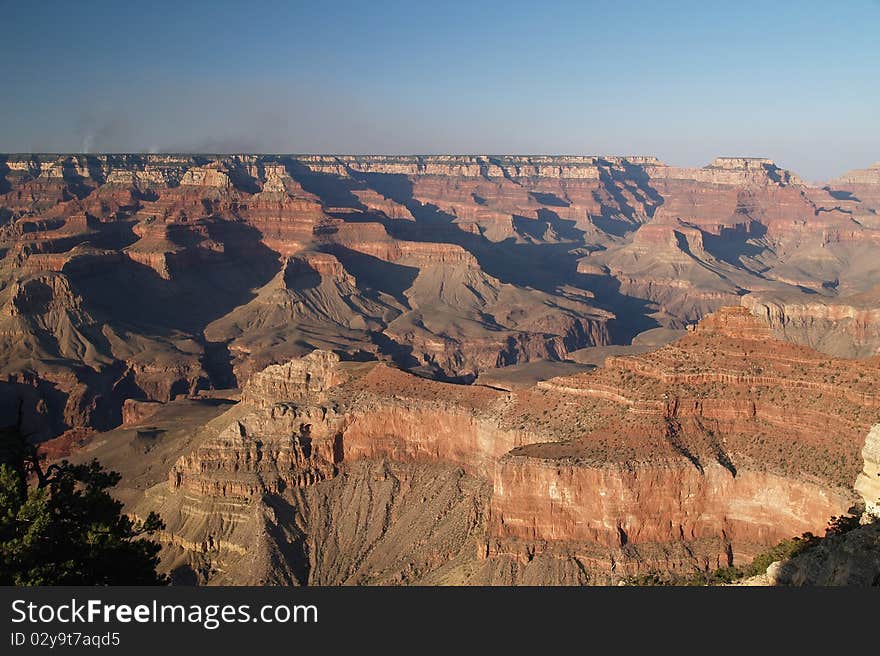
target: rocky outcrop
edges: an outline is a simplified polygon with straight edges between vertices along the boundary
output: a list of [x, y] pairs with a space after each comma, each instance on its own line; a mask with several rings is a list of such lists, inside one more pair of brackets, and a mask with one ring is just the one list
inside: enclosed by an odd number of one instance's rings
[[42, 439], [53, 438], [71, 429], [107, 429], [122, 422], [122, 405], [127, 398], [164, 401], [196, 389], [205, 376], [199, 361], [200, 352], [197, 344], [175, 339], [158, 337], [126, 341], [126, 332], [90, 304], [75, 281], [79, 274], [69, 267], [67, 273], [43, 272], [17, 280], [0, 292], [0, 350], [5, 354], [0, 363], [0, 374], [3, 378], [1, 410], [5, 421], [15, 421], [18, 400], [23, 402], [24, 421], [30, 432]]
[[651, 177], [691, 181], [716, 185], [733, 186], [762, 185], [772, 184], [784, 186], [792, 184], [803, 185], [803, 181], [791, 172], [779, 168], [771, 159], [750, 157], [719, 157], [703, 168], [651, 167], [650, 172]]
[[786, 561], [779, 561], [772, 563], [760, 583], [777, 586], [880, 586], [880, 522], [871, 522], [840, 535], [829, 535], [804, 553]]
[[280, 401], [324, 400], [326, 391], [345, 380], [344, 374], [339, 370], [340, 357], [332, 352], [317, 350], [302, 358], [279, 365], [272, 365], [250, 378], [242, 393], [242, 401], [261, 407], [270, 407]]
[[137, 425], [142, 423], [148, 419], [153, 415], [162, 407], [161, 403], [153, 401], [140, 401], [133, 399], [127, 399], [123, 402], [122, 409], [122, 425]]
[[864, 465], [855, 482], [855, 490], [861, 495], [864, 506], [865, 521], [872, 521], [880, 519], [880, 425], [875, 425], [868, 434], [862, 453]]
[[696, 333], [711, 333], [737, 339], [764, 340], [770, 338], [770, 327], [761, 322], [756, 320], [752, 313], [746, 308], [729, 307], [720, 309], [716, 312], [706, 316], [697, 324], [688, 327]]
[[341, 430], [344, 420], [328, 408], [308, 406], [304, 408], [278, 403], [265, 411], [250, 414], [228, 426], [213, 439], [207, 441], [191, 454], [180, 459], [169, 472], [169, 485], [172, 490], [183, 490], [210, 498], [248, 500], [267, 494], [279, 494], [290, 488], [303, 487], [333, 476], [342, 457]]

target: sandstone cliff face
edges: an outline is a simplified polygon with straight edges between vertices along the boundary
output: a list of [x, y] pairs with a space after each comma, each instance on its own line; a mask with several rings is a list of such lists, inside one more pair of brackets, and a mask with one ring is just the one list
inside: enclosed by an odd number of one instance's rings
[[[764, 546], [815, 528], [822, 520], [842, 511], [850, 502], [850, 495], [843, 490], [829, 491], [826, 486], [791, 480], [783, 476], [751, 471], [732, 472], [716, 462], [699, 469], [682, 460], [621, 467], [567, 463], [514, 455], [501, 460], [494, 478], [489, 534], [502, 540], [509, 538], [531, 544], [546, 545], [561, 542], [597, 545], [609, 554], [674, 544], [688, 545], [695, 556], [716, 568], [749, 561]], [[634, 571], [651, 564], [648, 556], [642, 562], [617, 555], [619, 571]], [[665, 569], [688, 569], [695, 562], [689, 558], [669, 559], [660, 565]]]
[[750, 157], [718, 157], [705, 167], [699, 169], [695, 168], [661, 167], [654, 165], [650, 171], [651, 177], [683, 180], [727, 186], [764, 185], [773, 184], [778, 185], [803, 184], [800, 178], [788, 171], [779, 168], [771, 159]]
[[[561, 378], [511, 392], [483, 387], [437, 383], [373, 362], [344, 362], [322, 351], [254, 375], [235, 409], [215, 420], [216, 432], [208, 432], [135, 507], [138, 513], [160, 507], [168, 525], [166, 567], [211, 582], [275, 581], [289, 583], [387, 582], [556, 583], [610, 582], [628, 574], [659, 569], [681, 571], [743, 563], [783, 538], [823, 528], [831, 516], [844, 514], [854, 501], [850, 485], [861, 462], [862, 437], [880, 410], [866, 408], [877, 363], [841, 363], [804, 348], [771, 340], [767, 328], [744, 308], [729, 308], [709, 318], [681, 341], [645, 355], [613, 358], [596, 372]], [[821, 371], [834, 384], [806, 384]]]

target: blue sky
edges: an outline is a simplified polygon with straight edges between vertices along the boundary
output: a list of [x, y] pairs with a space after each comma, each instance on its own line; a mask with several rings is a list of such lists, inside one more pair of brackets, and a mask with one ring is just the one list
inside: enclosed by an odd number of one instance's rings
[[655, 154], [671, 164], [702, 165], [717, 155], [765, 155], [815, 181], [880, 160], [880, 4], [879, 0], [738, 2], [496, 2], [223, 2], [0, 2], [0, 151], [227, 151], [368, 153], [495, 153]]

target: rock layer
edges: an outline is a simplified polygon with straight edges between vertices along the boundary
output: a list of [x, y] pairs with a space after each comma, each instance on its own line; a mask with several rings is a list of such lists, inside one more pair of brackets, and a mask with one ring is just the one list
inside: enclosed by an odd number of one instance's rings
[[844, 514], [855, 500], [851, 485], [862, 463], [863, 436], [880, 415], [880, 403], [873, 403], [879, 361], [843, 361], [768, 337], [768, 328], [743, 308], [727, 308], [709, 317], [678, 342], [641, 355], [609, 357], [605, 367], [508, 391], [480, 386], [439, 383], [379, 363], [344, 361], [321, 351], [252, 377], [240, 403], [197, 433], [192, 448], [175, 462], [168, 475], [131, 501], [137, 515], [158, 508], [167, 522], [165, 565], [183, 579], [194, 576], [203, 582], [608, 583], [639, 572], [660, 570], [680, 572], [745, 563], [778, 540], [824, 528], [831, 516]]

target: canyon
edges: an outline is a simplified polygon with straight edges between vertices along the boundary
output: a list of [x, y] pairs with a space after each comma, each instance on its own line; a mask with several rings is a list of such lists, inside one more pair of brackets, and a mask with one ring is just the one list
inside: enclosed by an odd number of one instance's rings
[[468, 382], [495, 368], [537, 361], [566, 361], [584, 347], [627, 345], [652, 328], [679, 331], [720, 306], [744, 304], [773, 324], [776, 335], [841, 356], [871, 356], [880, 345], [873, 319], [878, 303], [876, 287], [880, 168], [859, 169], [823, 186], [810, 185], [765, 158], [720, 157], [704, 168], [669, 167], [653, 157], [532, 156], [14, 155], [0, 155], [0, 415], [9, 420], [22, 400], [27, 428], [42, 440], [119, 426], [125, 399], [166, 402], [202, 390], [241, 387], [254, 372], [320, 348], [383, 360], [433, 379]]
[[103, 155], [0, 155], [0, 424], [19, 423], [49, 457], [96, 458], [124, 474], [118, 494], [133, 516], [157, 510], [165, 520], [163, 566], [181, 584], [609, 584], [649, 571], [687, 572], [741, 564], [779, 540], [823, 528], [830, 517], [847, 513], [860, 499], [852, 487], [863, 465], [864, 438], [878, 421], [880, 274], [880, 163], [817, 186], [763, 158], [720, 157], [701, 169], [670, 166], [653, 157], [433, 155], [403, 156], [111, 154]]
[[[687, 573], [743, 564], [782, 539], [823, 529], [831, 517], [845, 515], [860, 502], [855, 487], [869, 495], [877, 490], [866, 459], [877, 447], [865, 438], [880, 418], [880, 397], [875, 393], [880, 359], [840, 360], [805, 347], [772, 339], [769, 328], [741, 306], [712, 313], [678, 341], [645, 354], [609, 357], [600, 369], [552, 378], [513, 390], [433, 381], [376, 361], [345, 360], [323, 349], [254, 374], [236, 399], [180, 399], [135, 426], [115, 429], [84, 449], [78, 458], [97, 458], [125, 474], [121, 496], [136, 517], [157, 509], [165, 520], [163, 566], [179, 582], [227, 584], [611, 584], [645, 572]], [[208, 417], [181, 428], [181, 404], [202, 405]]]

